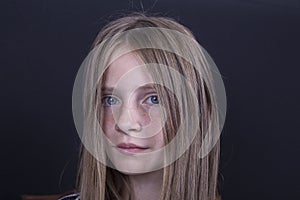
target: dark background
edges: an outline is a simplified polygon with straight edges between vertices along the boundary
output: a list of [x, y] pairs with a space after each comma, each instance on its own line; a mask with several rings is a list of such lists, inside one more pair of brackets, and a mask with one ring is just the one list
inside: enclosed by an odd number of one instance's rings
[[265, 200], [300, 199], [300, 133], [299, 128], [300, 94], [299, 74], [300, 61], [300, 0], [294, 0], [161, 0], [157, 1], [99, 0], [0, 0], [0, 15], [1, 29], [0, 36], [1, 96], [0, 191], [0, 199], [18, 199], [19, 194], [42, 194], [63, 192], [74, 187], [79, 141], [73, 122], [71, 104], [72, 88], [76, 73], [89, 50], [92, 42], [97, 33], [104, 24], [124, 12], [145, 10], [151, 13], [159, 13], [176, 19], [191, 29], [200, 43], [214, 59], [224, 79], [228, 102], [226, 123], [221, 137], [222, 145], [220, 175], [220, 190], [224, 200]]

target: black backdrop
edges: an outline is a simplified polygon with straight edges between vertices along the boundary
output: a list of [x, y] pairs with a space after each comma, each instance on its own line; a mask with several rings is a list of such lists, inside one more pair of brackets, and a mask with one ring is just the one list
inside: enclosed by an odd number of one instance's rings
[[17, 199], [20, 194], [28, 193], [41, 194], [62, 192], [74, 188], [79, 140], [73, 122], [71, 106], [71, 97], [74, 78], [81, 63], [87, 54], [91, 44], [98, 31], [111, 17], [121, 12], [147, 10], [164, 14], [180, 21], [194, 32], [198, 40], [214, 59], [224, 79], [227, 95], [228, 106], [226, 122], [221, 138], [222, 142], [221, 175], [220, 189], [224, 200], [263, 200], [300, 199], [300, 164], [299, 99], [300, 83], [299, 85], [300, 5], [299, 0], [213, 0], [183, 1], [177, 0], [141, 1], [113, 0], [109, 1], [91, 0], [84, 1], [74, 0], [1, 0], [0, 16], [1, 26], [0, 38], [1, 72], [1, 132], [0, 199]]

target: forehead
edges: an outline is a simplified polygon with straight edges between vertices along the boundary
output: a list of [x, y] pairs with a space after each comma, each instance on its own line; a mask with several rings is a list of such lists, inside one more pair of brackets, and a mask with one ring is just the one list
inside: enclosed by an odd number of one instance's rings
[[153, 83], [153, 80], [144, 63], [139, 60], [135, 54], [130, 53], [121, 56], [112, 62], [108, 67], [105, 73], [105, 80], [104, 85], [107, 87], [128, 87], [133, 86], [137, 87], [148, 83]]

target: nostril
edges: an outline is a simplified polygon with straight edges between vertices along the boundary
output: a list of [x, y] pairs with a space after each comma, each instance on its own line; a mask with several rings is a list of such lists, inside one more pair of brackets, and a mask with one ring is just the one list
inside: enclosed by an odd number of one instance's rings
[[129, 125], [127, 126], [121, 125], [117, 123], [115, 125], [115, 130], [124, 134], [130, 135], [132, 133], [136, 133], [141, 131], [142, 130], [142, 126], [138, 123], [135, 124], [137, 125]]
[[139, 120], [140, 120], [140, 117], [139, 117], [136, 109], [126, 107], [121, 110], [118, 117], [116, 121], [115, 129], [126, 134], [128, 134], [131, 132], [137, 132], [141, 131], [142, 127], [142, 126]]

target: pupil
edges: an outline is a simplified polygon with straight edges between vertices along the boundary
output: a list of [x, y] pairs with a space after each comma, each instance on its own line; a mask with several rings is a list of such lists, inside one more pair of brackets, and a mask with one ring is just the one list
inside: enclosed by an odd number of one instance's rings
[[110, 104], [110, 105], [114, 104], [115, 101], [114, 98], [110, 97], [108, 100], [108, 104]]
[[158, 103], [158, 99], [157, 96], [152, 96], [151, 99], [152, 103], [157, 104]]

